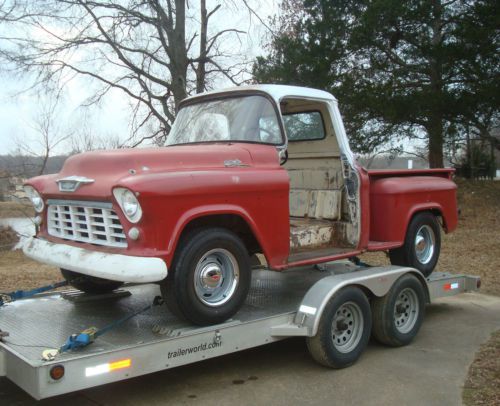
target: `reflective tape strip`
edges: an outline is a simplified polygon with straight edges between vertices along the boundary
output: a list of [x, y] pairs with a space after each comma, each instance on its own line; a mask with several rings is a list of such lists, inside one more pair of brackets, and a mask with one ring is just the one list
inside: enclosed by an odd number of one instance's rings
[[92, 367], [86, 367], [85, 372], [86, 377], [90, 377], [110, 372], [116, 370], [127, 368], [131, 366], [131, 358], [122, 360], [110, 363], [102, 364]]
[[458, 289], [460, 286], [458, 282], [454, 282], [456, 283], [450, 283], [443, 285], [443, 289], [446, 291], [447, 290], [451, 290]]
[[298, 311], [306, 314], [315, 315], [317, 310], [317, 308], [312, 307], [304, 305], [301, 305]]

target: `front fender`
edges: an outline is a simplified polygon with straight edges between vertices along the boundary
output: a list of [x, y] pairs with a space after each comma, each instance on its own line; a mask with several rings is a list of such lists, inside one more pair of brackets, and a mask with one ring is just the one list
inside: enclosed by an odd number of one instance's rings
[[262, 248], [266, 257], [269, 258], [271, 254], [265, 237], [262, 231], [249, 214], [243, 207], [227, 204], [215, 204], [213, 205], [205, 205], [192, 208], [186, 211], [179, 219], [175, 225], [167, 248], [168, 256], [169, 257], [167, 262], [170, 264], [178, 244], [180, 237], [188, 224], [197, 219], [209, 216], [226, 214], [237, 215], [248, 225], [259, 244]]
[[236, 215], [242, 218], [251, 230], [262, 249], [270, 266], [275, 267], [285, 264], [289, 253], [289, 210], [288, 205], [289, 183], [287, 172], [280, 168], [215, 168], [210, 170], [155, 174], [134, 178], [134, 184], [123, 185], [139, 193], [138, 197], [143, 210], [143, 217], [139, 225], [149, 246], [157, 247], [166, 253], [166, 263], [170, 266], [180, 237], [186, 226], [192, 221], [200, 217], [224, 214]]

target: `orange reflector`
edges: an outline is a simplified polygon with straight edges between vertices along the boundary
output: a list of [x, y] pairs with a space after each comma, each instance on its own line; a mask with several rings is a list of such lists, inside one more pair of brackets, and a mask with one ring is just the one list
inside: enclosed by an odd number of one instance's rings
[[60, 365], [55, 365], [57, 366], [53, 366], [50, 370], [50, 376], [53, 380], [57, 380], [61, 379], [64, 375], [65, 371], [64, 366]]
[[124, 359], [126, 360], [122, 360], [114, 362], [109, 364], [109, 370], [111, 371], [120, 369], [127, 368], [131, 366], [131, 359]]
[[91, 367], [87, 367], [85, 371], [86, 376], [89, 377], [98, 375], [130, 367], [131, 365], [131, 359], [125, 359], [110, 363], [102, 364], [95, 366]]

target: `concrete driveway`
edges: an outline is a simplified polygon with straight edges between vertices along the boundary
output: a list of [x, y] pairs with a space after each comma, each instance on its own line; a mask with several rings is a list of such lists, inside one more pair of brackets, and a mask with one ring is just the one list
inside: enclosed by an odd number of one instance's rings
[[[475, 352], [494, 330], [500, 329], [500, 298], [473, 293], [439, 300], [427, 307], [424, 324], [415, 341], [409, 346], [395, 349], [385, 347], [373, 342], [355, 366], [341, 370], [330, 370], [313, 363], [302, 339], [291, 339], [247, 351], [129, 380], [42, 401], [44, 405], [175, 405], [179, 404], [194, 405], [300, 405], [350, 404], [365, 405], [460, 405], [462, 386]], [[5, 378], [0, 378], [0, 402], [2, 406], [39, 404]]]

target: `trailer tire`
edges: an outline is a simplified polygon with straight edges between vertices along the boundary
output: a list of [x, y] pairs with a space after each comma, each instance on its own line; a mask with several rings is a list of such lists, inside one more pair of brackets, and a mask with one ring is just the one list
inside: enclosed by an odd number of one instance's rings
[[355, 363], [365, 349], [370, 337], [372, 318], [368, 299], [361, 289], [350, 286], [342, 289], [332, 297], [326, 306], [321, 317], [316, 335], [306, 339], [308, 349], [314, 360], [325, 366], [338, 369], [347, 367]]
[[172, 273], [160, 285], [163, 297], [169, 310], [177, 316], [198, 325], [209, 325], [221, 323], [231, 317], [239, 310], [246, 298], [251, 284], [251, 277], [250, 258], [245, 246], [239, 237], [231, 231], [221, 228], [208, 228], [192, 232], [181, 241], [173, 262]]
[[416, 336], [422, 324], [425, 310], [425, 293], [421, 282], [415, 275], [405, 274], [397, 280], [385, 296], [372, 300], [373, 326], [373, 335], [375, 339], [381, 343], [394, 347], [399, 347], [409, 344]]
[[111, 292], [117, 289], [123, 285], [123, 282], [110, 280], [91, 276], [85, 275], [72, 271], [60, 268], [60, 270], [62, 275], [67, 282], [73, 287], [86, 293], [93, 294], [103, 294]]
[[412, 267], [418, 269], [426, 277], [432, 273], [437, 263], [439, 257], [441, 244], [440, 227], [435, 215], [430, 212], [422, 212], [416, 214], [412, 219], [408, 227], [403, 246], [395, 249], [389, 250], [389, 255], [391, 264]]

